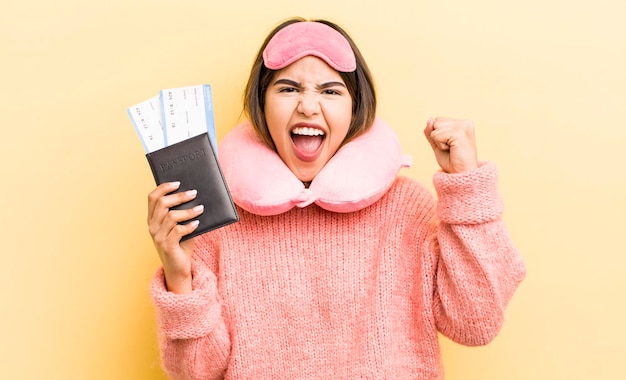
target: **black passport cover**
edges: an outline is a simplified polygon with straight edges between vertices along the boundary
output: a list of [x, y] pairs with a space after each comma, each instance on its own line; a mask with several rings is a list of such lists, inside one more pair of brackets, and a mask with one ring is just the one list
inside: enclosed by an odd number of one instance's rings
[[182, 241], [212, 230], [238, 221], [239, 217], [218, 163], [217, 158], [207, 133], [202, 134], [182, 141], [150, 153], [145, 154], [157, 185], [166, 182], [180, 181], [180, 187], [174, 193], [197, 189], [196, 199], [172, 208], [173, 209], [188, 209], [200, 204], [204, 205], [204, 212], [198, 217], [199, 225], [195, 231], [183, 237]]

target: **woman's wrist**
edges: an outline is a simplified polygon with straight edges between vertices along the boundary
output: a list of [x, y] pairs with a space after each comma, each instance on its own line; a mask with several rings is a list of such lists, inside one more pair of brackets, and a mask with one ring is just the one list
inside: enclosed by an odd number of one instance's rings
[[191, 273], [184, 275], [170, 273], [164, 268], [165, 286], [168, 291], [178, 294], [187, 294], [191, 293], [193, 289], [192, 284], [192, 277]]

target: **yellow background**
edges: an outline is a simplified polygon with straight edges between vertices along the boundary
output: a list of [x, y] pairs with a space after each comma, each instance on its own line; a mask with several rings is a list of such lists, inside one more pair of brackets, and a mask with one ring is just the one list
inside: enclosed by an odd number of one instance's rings
[[210, 83], [213, 87], [219, 138], [241, 118], [241, 95], [254, 54], [268, 31], [279, 21], [293, 15], [328, 18], [345, 27], [359, 44], [375, 76], [380, 100], [379, 113], [398, 131], [405, 151], [414, 157], [414, 167], [403, 172], [428, 184], [437, 165], [421, 132], [429, 115], [471, 118], [476, 122], [480, 157], [497, 163], [501, 171], [501, 189], [507, 205], [505, 218], [529, 268], [528, 276], [509, 307], [506, 323], [499, 337], [488, 347], [466, 348], [442, 339], [447, 379], [623, 379], [626, 344], [625, 264], [626, 172], [624, 168], [626, 89], [626, 6], [617, 1], [528, 0], [519, 2], [488, 0], [464, 1], [252, 1], [118, 0], [91, 2], [72, 0], [5, 1], [0, 12], [0, 123], [1, 211], [0, 234], [0, 379], [161, 379], [152, 307], [147, 284], [159, 263], [145, 227], [146, 195], [154, 187], [141, 144], [126, 114], [126, 108], [155, 95], [160, 88]]

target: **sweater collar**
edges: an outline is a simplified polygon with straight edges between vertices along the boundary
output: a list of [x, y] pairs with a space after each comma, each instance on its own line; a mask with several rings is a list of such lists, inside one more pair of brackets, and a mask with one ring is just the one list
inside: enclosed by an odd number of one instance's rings
[[328, 211], [339, 212], [351, 212], [360, 210], [372, 204], [382, 197], [391, 186], [401, 168], [411, 166], [411, 156], [403, 155], [398, 138], [389, 126], [377, 118], [370, 130], [340, 148], [313, 180], [307, 189], [284, 163], [277, 153], [266, 146], [254, 130], [250, 122], [245, 122], [231, 131], [222, 139], [219, 149], [219, 160], [222, 171], [234, 202], [245, 210], [258, 215], [277, 215], [296, 207], [302, 208], [314, 203]]

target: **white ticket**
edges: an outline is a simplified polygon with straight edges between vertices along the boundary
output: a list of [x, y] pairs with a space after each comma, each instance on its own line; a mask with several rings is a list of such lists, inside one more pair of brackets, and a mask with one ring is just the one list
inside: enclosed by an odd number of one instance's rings
[[165, 141], [168, 146], [187, 139], [207, 132], [215, 150], [216, 148], [216, 142], [214, 119], [214, 112], [212, 102], [211, 87], [207, 84], [201, 85], [160, 90], [160, 96], [163, 122], [165, 133]]
[[152, 98], [128, 108], [128, 113], [139, 136], [146, 153], [153, 152], [166, 146], [163, 124], [161, 118], [162, 114], [160, 100], [158, 96]]

